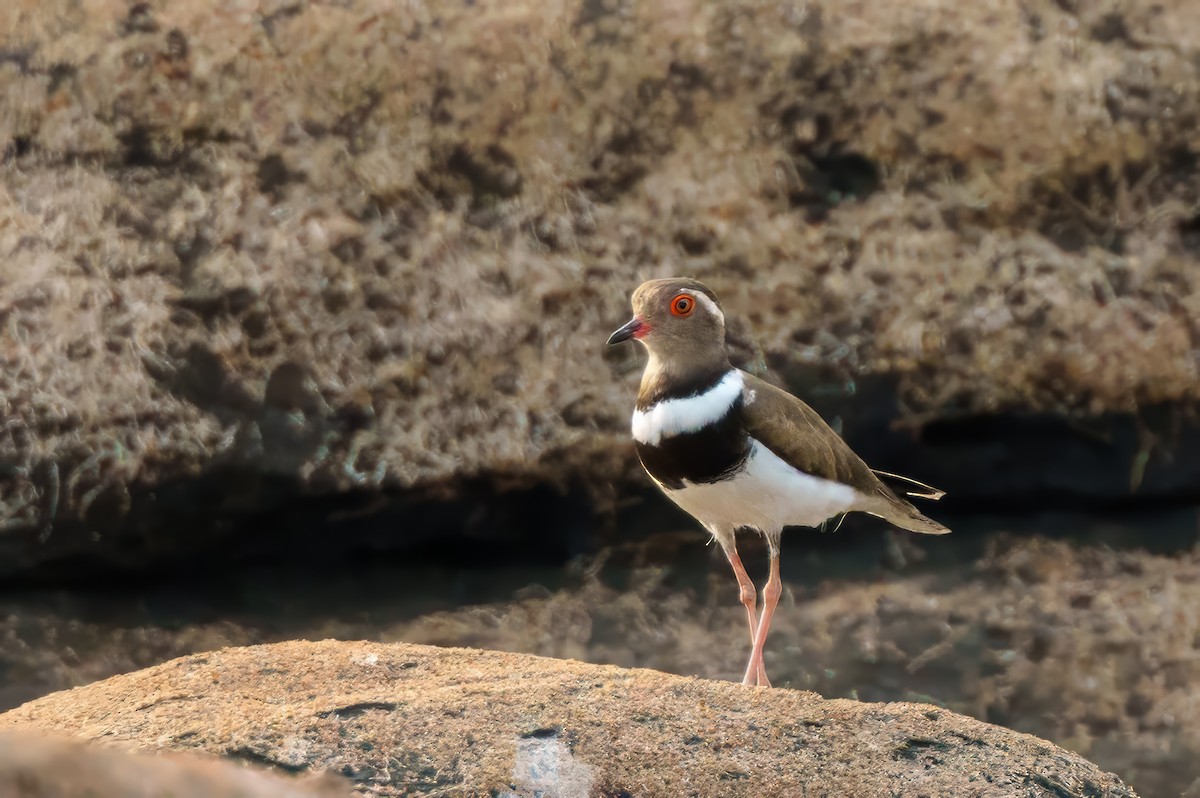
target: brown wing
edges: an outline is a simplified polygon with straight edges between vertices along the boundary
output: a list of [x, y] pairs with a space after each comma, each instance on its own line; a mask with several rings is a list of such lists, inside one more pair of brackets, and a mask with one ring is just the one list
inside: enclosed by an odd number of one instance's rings
[[804, 473], [845, 484], [854, 488], [863, 498], [862, 505], [855, 508], [884, 518], [895, 525], [915, 532], [942, 534], [950, 530], [928, 518], [882, 483], [873, 471], [817, 413], [802, 400], [750, 374], [744, 374], [746, 400], [741, 411], [743, 423], [749, 434], [783, 460]]

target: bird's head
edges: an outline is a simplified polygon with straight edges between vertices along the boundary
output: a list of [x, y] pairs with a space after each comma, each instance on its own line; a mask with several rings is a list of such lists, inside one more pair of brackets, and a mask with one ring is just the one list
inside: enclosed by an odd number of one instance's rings
[[671, 371], [686, 371], [689, 367], [704, 368], [727, 360], [724, 316], [715, 294], [699, 281], [687, 278], [665, 278], [643, 282], [632, 294], [633, 318], [610, 336], [607, 344], [614, 345], [633, 338], [648, 347], [652, 362], [657, 361]]

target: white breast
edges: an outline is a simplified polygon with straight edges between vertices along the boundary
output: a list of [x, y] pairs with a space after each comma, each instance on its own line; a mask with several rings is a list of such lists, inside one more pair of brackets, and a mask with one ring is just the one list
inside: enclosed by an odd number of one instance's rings
[[656, 446], [662, 438], [693, 432], [722, 419], [743, 392], [744, 382], [742, 372], [732, 368], [717, 384], [703, 393], [691, 397], [663, 400], [644, 410], [635, 410], [632, 420], [632, 430], [634, 439], [641, 443]]
[[685, 483], [684, 487], [676, 490], [664, 489], [666, 495], [715, 534], [729, 534], [738, 527], [754, 527], [770, 536], [789, 525], [817, 526], [833, 516], [850, 510], [858, 498], [857, 492], [848, 485], [806, 474], [792, 467], [756, 440], [752, 440], [751, 451], [744, 470], [732, 478], [713, 483]]

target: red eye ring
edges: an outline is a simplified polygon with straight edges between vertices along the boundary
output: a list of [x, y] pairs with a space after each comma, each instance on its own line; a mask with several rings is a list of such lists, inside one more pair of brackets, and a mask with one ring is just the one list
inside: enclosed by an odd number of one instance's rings
[[687, 294], [679, 294], [672, 301], [670, 307], [672, 314], [678, 317], [686, 317], [691, 315], [695, 308], [696, 302], [694, 298]]

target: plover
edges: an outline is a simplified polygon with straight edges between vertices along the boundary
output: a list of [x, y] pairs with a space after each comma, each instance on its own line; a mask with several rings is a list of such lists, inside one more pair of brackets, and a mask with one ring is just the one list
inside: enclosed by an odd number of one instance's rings
[[[740, 585], [740, 601], [746, 607], [752, 650], [742, 683], [770, 686], [763, 663], [763, 648], [780, 594], [779, 555], [782, 529], [788, 526], [819, 526], [837, 515], [857, 511], [877, 516], [906, 531], [943, 535], [951, 530], [924, 515], [880, 480], [881, 475], [908, 483], [907, 496], [936, 500], [944, 494], [917, 481], [870, 469], [810, 406], [795, 396], [731, 365], [725, 338], [725, 318], [715, 294], [701, 283], [684, 277], [646, 281], [632, 293], [633, 319], [610, 335], [609, 346], [634, 338], [646, 347], [648, 355], [631, 423], [635, 446], [644, 469], [665, 495], [700, 522], [721, 546]], [[769, 549], [769, 576], [763, 591], [761, 616], [756, 616], [756, 590], [738, 555], [734, 533], [744, 527], [763, 534]]]

